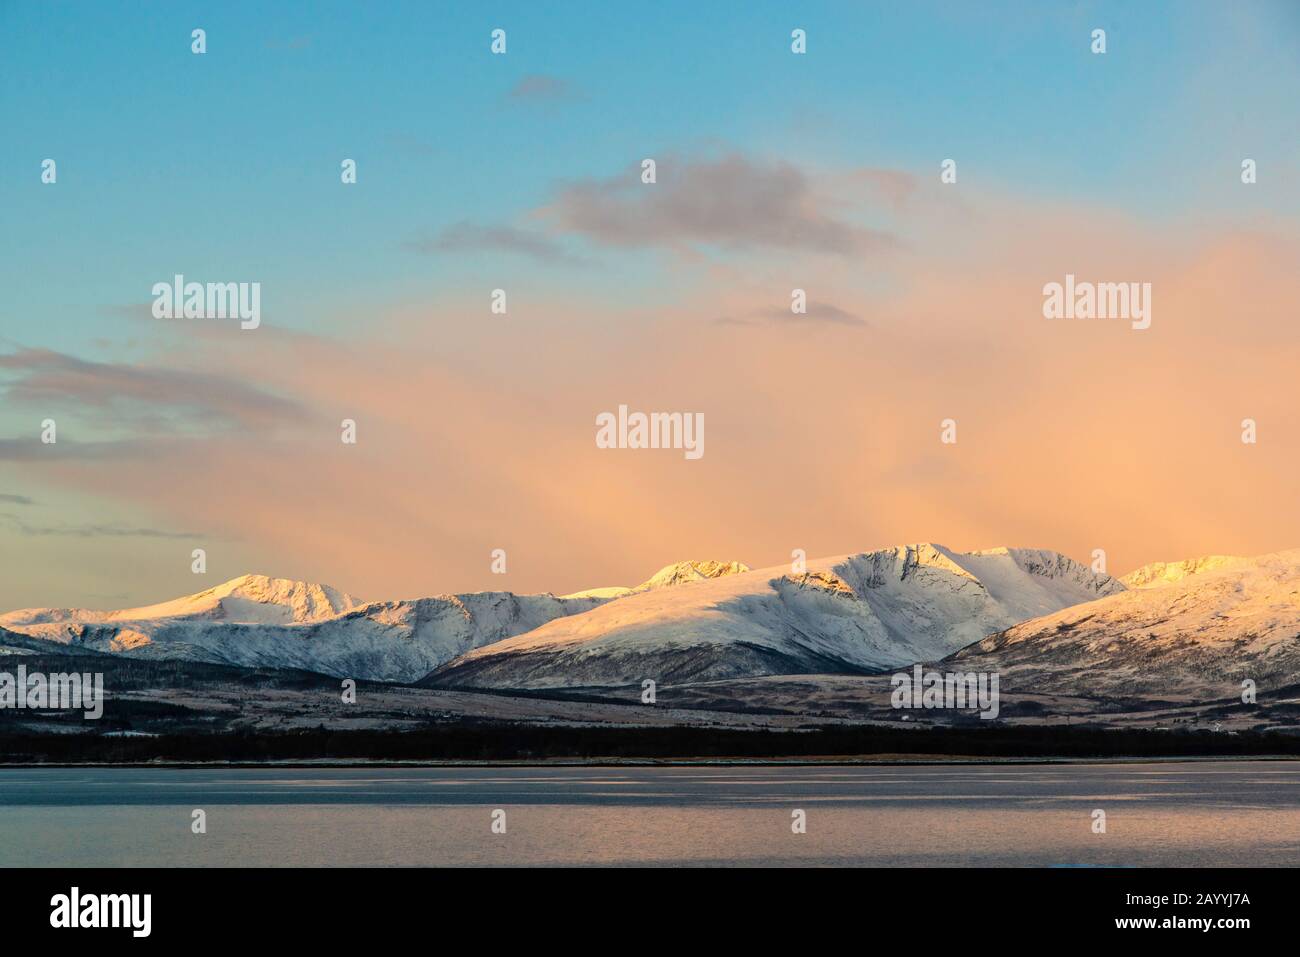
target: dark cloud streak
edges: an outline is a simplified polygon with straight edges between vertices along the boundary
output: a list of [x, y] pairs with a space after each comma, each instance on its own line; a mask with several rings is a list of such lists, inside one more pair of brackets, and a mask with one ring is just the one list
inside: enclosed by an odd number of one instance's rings
[[22, 349], [0, 357], [0, 377], [10, 377], [2, 396], [8, 402], [49, 409], [51, 413], [66, 409], [76, 416], [90, 411], [112, 418], [115, 425], [160, 432], [174, 431], [179, 427], [210, 429], [235, 428], [262, 432], [282, 423], [306, 421], [307, 414], [300, 404], [231, 378], [211, 373], [127, 363], [95, 362], [44, 349]]
[[105, 537], [180, 539], [201, 539], [207, 536], [193, 532], [174, 532], [156, 529], [104, 524], [67, 525], [61, 526], [36, 526], [28, 524], [9, 514], [0, 514], [0, 520], [3, 520], [22, 535], [38, 537], [51, 536], [60, 536], [84, 538]]

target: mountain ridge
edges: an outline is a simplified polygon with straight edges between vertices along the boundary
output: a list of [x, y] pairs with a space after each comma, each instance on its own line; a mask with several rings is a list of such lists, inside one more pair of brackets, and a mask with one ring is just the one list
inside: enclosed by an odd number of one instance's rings
[[1122, 584], [1060, 554], [1040, 549], [1000, 549], [961, 553], [931, 542], [809, 561], [802, 568], [778, 566], [698, 581], [672, 590], [627, 595], [578, 617], [549, 622], [536, 630], [472, 651], [440, 667], [424, 680], [435, 686], [533, 689], [634, 684], [644, 680], [701, 681], [779, 673], [867, 673], [944, 655], [1021, 620], [1124, 589]]
[[1100, 697], [1149, 696], [1233, 697], [1243, 691], [1240, 682], [1250, 678], [1261, 689], [1300, 685], [1300, 548], [1195, 567], [1198, 560], [1188, 560], [1193, 572], [1151, 587], [1142, 587], [1024, 621], [956, 652], [946, 661], [964, 668], [1000, 672], [1004, 685], [1020, 691]]
[[1005, 674], [1005, 686], [1080, 696], [1197, 689], [1208, 676], [1221, 685], [1227, 675], [1300, 683], [1300, 549], [1252, 558], [1215, 555], [1143, 566], [1121, 579], [1110, 578], [1052, 550], [1006, 547], [960, 552], [932, 541], [757, 569], [735, 561], [693, 560], [666, 565], [635, 588], [597, 589], [565, 596], [493, 591], [367, 602], [326, 585], [248, 574], [171, 601], [119, 610], [24, 609], [0, 615], [0, 637], [8, 636], [9, 653], [53, 648], [253, 667], [285, 667], [359, 679], [505, 691], [636, 685], [645, 679], [682, 683], [777, 675], [880, 673], [917, 662], [949, 661]]

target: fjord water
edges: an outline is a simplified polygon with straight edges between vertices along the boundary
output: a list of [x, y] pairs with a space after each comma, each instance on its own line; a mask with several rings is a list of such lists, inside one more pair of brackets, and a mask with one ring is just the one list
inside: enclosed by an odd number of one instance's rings
[[[1234, 761], [1124, 764], [646, 767], [329, 768], [187, 769], [150, 768], [0, 769], [0, 866], [395, 866], [624, 864], [689, 865], [1293, 866], [1300, 862], [1300, 762]], [[807, 832], [791, 833], [792, 810], [806, 811]], [[192, 811], [205, 810], [207, 833], [191, 833]], [[505, 810], [506, 834], [492, 833], [492, 813]], [[1105, 810], [1106, 833], [1095, 833], [1093, 811]]]

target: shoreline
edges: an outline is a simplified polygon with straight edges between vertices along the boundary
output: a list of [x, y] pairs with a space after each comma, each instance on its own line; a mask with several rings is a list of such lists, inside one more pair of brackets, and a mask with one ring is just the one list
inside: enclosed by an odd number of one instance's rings
[[1000, 757], [920, 755], [808, 758], [645, 758], [563, 759], [529, 761], [509, 760], [434, 760], [304, 759], [253, 761], [170, 761], [166, 760], [123, 762], [0, 762], [0, 772], [16, 769], [140, 769], [157, 768], [174, 770], [197, 769], [265, 769], [516, 768], [726, 767], [824, 767], [1044, 765], [1118, 765], [1244, 762], [1300, 762], [1300, 757], [1289, 755], [1193, 755], [1106, 757]]

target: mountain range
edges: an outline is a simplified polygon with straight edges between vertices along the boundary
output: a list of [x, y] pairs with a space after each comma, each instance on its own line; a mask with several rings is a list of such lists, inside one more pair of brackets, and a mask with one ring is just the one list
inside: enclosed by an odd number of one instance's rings
[[1207, 695], [1229, 699], [1247, 678], [1273, 690], [1300, 684], [1300, 549], [1252, 558], [1221, 556], [1145, 566], [1117, 580], [1053, 551], [1012, 547], [962, 553], [936, 544], [916, 544], [760, 569], [732, 561], [687, 561], [667, 566], [639, 585], [602, 587], [566, 595], [483, 592], [370, 603], [327, 586], [251, 575], [163, 604], [114, 611], [38, 608], [0, 614], [0, 653], [61, 650], [244, 667], [297, 669], [329, 675], [447, 689], [538, 692], [637, 687], [647, 678], [664, 687], [801, 675], [872, 676], [926, 661], [956, 670], [997, 671], [1015, 692], [1097, 697]]
[[0, 616], [0, 628], [79, 649], [145, 658], [177, 659], [242, 666], [304, 669], [341, 677], [399, 682], [416, 680], [443, 663], [474, 648], [534, 629], [555, 617], [587, 611], [602, 603], [600, 598], [484, 592], [400, 601], [363, 602], [327, 587], [249, 574], [192, 596], [150, 607], [97, 613], [80, 609], [27, 609]]
[[151, 606], [111, 611], [78, 609], [28, 608], [0, 615], [0, 629], [64, 649], [120, 654], [138, 658], [173, 659], [248, 667], [292, 668], [351, 678], [410, 683], [469, 650], [536, 629], [554, 618], [587, 612], [614, 596], [639, 593], [748, 569], [739, 563], [687, 562], [669, 566], [635, 588], [607, 588], [566, 596], [482, 592], [395, 601], [364, 602], [331, 587], [257, 575], [240, 576], [203, 592]]

